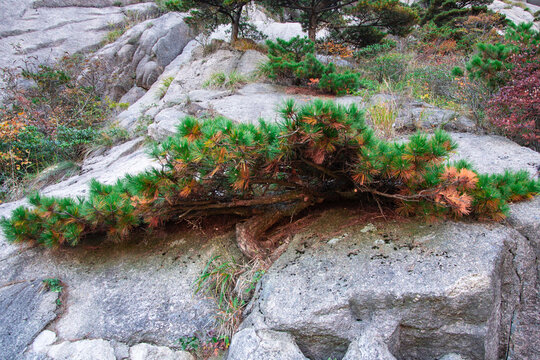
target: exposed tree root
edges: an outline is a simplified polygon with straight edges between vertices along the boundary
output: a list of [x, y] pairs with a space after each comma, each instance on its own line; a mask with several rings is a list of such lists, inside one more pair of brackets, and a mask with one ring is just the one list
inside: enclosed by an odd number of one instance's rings
[[316, 199], [306, 198], [299, 202], [288, 205], [283, 209], [274, 210], [267, 212], [263, 215], [255, 216], [241, 223], [237, 224], [236, 231], [237, 244], [244, 255], [251, 259], [262, 259], [267, 258], [269, 254], [274, 250], [277, 244], [275, 243], [276, 239], [269, 239], [264, 236], [266, 232], [281, 220], [286, 217], [291, 217], [316, 203]]

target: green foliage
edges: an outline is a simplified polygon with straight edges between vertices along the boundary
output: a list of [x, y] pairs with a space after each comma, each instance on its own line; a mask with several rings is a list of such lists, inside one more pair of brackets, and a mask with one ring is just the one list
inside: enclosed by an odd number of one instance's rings
[[324, 74], [321, 78], [319, 82], [319, 88], [324, 91], [330, 93], [338, 95], [343, 95], [355, 90], [359, 87], [360, 83], [358, 74], [347, 71], [342, 73], [332, 72], [333, 73]]
[[370, 45], [363, 47], [359, 49], [355, 52], [355, 57], [362, 59], [367, 59], [375, 57], [383, 54], [388, 52], [392, 50], [396, 47], [397, 43], [392, 40], [387, 40], [380, 43]]
[[183, 337], [179, 338], [177, 342], [179, 343], [182, 350], [185, 351], [196, 351], [198, 350], [200, 346], [200, 342], [199, 338], [195, 336], [190, 336], [192, 337]]
[[306, 38], [295, 37], [288, 41], [277, 39], [276, 42], [267, 41], [269, 60], [263, 68], [263, 72], [271, 78], [283, 82], [291, 82], [296, 85], [305, 85], [315, 82], [320, 89], [331, 94], [342, 95], [355, 90], [361, 85], [370, 86], [372, 85], [366, 82], [361, 82], [358, 74], [348, 71], [342, 72], [338, 72], [334, 64], [330, 63], [326, 65], [320, 62], [315, 56], [315, 46], [313, 42]]
[[235, 71], [230, 72], [232, 73], [226, 74], [223, 72], [218, 72], [211, 75], [210, 78], [203, 83], [203, 87], [220, 88], [224, 88], [230, 90], [235, 90], [241, 86], [247, 83], [247, 78]]
[[297, 36], [292, 38], [288, 41], [278, 38], [275, 42], [267, 40], [269, 62], [264, 66], [263, 71], [269, 78], [277, 80], [281, 82], [290, 81], [298, 85], [307, 83], [310, 78], [320, 78], [326, 71], [330, 71], [334, 69], [333, 64], [328, 68], [319, 62], [314, 56], [315, 48], [314, 42], [308, 39]]
[[[477, 52], [469, 61], [466, 66], [470, 79], [479, 79], [485, 82], [490, 89], [495, 90], [504, 85], [511, 79], [513, 66], [512, 57], [518, 54], [525, 54], [523, 62], [537, 61], [536, 49], [540, 43], [540, 33], [533, 28], [533, 23], [516, 25], [512, 24], [508, 25], [506, 36], [506, 42], [502, 43], [481, 43], [477, 44]], [[526, 53], [530, 53], [528, 57]]]
[[508, 202], [530, 197], [540, 191], [540, 182], [531, 179], [522, 172], [495, 176], [480, 175], [461, 164], [445, 164], [444, 160], [457, 146], [445, 132], [438, 131], [431, 137], [420, 133], [413, 135], [408, 142], [389, 142], [378, 139], [365, 123], [363, 113], [354, 105], [346, 107], [330, 102], [315, 101], [298, 108], [293, 101], [288, 101], [281, 109], [282, 121], [276, 124], [260, 121], [258, 125], [233, 122], [224, 118], [200, 120], [187, 116], [179, 126], [178, 134], [153, 147], [152, 154], [162, 164], [162, 168], [127, 176], [111, 186], [92, 181], [87, 199], [45, 197], [35, 194], [28, 199], [31, 207], [20, 207], [14, 210], [11, 217], [2, 219], [1, 224], [7, 239], [18, 242], [36, 242], [50, 247], [62, 244], [77, 245], [84, 235], [105, 233], [113, 240], [124, 240], [134, 229], [143, 226], [154, 228], [167, 221], [215, 214], [250, 214], [254, 207], [260, 210], [282, 204], [314, 204], [341, 196], [352, 198], [370, 194], [394, 200], [402, 214], [457, 218], [468, 215], [483, 218], [502, 219]]
[[63, 288], [59, 279], [55, 278], [46, 278], [48, 279], [44, 279], [43, 282], [44, 285], [49, 291], [58, 293], [62, 292]]
[[189, 12], [189, 16], [185, 21], [199, 32], [210, 33], [220, 25], [225, 24], [231, 24], [231, 43], [233, 46], [237, 39], [242, 25], [246, 25], [242, 20], [242, 9], [251, 1], [247, 0], [166, 0], [163, 5], [167, 10], [172, 11]]
[[129, 131], [123, 127], [116, 124], [111, 124], [98, 133], [93, 143], [99, 147], [105, 146], [103, 147], [109, 148], [122, 142], [129, 140], [132, 137]]
[[123, 29], [113, 29], [106, 34], [103, 40], [103, 45], [112, 43], [122, 36], [124, 34], [125, 30]]
[[304, 30], [307, 31], [309, 39], [315, 42], [316, 32], [329, 23], [334, 23], [341, 20], [343, 9], [351, 4], [351, 1], [345, 0], [320, 0], [316, 1], [308, 0], [267, 0], [262, 3], [271, 11], [275, 13], [280, 13], [284, 8], [294, 10], [290, 13], [297, 15], [292, 19], [301, 23]]
[[1, 68], [0, 75], [5, 85], [3, 102], [0, 106], [0, 197], [10, 196], [23, 178], [31, 177], [41, 170], [57, 162], [79, 160], [84, 153], [84, 148], [95, 140], [99, 127], [111, 112], [110, 102], [103, 100], [104, 81], [95, 82], [91, 79], [100, 79], [105, 66], [98, 61], [89, 62], [78, 56], [61, 58], [56, 64], [34, 66], [29, 63], [19, 72]]
[[160, 86], [158, 95], [159, 99], [162, 99], [164, 97], [173, 81], [174, 81], [174, 77], [172, 76], [171, 76], [163, 79], [162, 82], [161, 86]]
[[396, 82], [400, 81], [404, 76], [406, 72], [408, 65], [410, 59], [406, 56], [402, 54], [398, 53], [388, 53], [375, 58], [368, 70], [377, 81], [381, 82], [386, 79], [391, 81]]
[[463, 18], [469, 15], [482, 13], [487, 11], [487, 5], [491, 4], [494, 0], [430, 0], [425, 2], [428, 3], [428, 7], [422, 19], [422, 24], [424, 24], [431, 21], [439, 27], [447, 24], [459, 18]]
[[418, 17], [415, 11], [411, 8], [398, 0], [361, 0], [348, 7], [344, 8], [343, 13], [344, 17], [332, 23], [330, 37], [333, 39], [359, 47], [367, 46], [379, 43], [389, 34], [400, 36], [404, 36], [411, 32], [413, 26], [418, 22]]
[[466, 67], [469, 74], [470, 78], [484, 80], [491, 89], [495, 89], [506, 82], [508, 74], [505, 71], [509, 69], [510, 63], [506, 61], [514, 50], [515, 47], [504, 44], [490, 44], [481, 43], [477, 44], [478, 54], [474, 55], [468, 63]]

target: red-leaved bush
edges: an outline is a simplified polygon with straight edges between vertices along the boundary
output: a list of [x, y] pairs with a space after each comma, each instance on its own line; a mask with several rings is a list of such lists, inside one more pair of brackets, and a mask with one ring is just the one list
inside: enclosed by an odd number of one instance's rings
[[511, 80], [506, 86], [502, 87], [498, 93], [489, 101], [488, 111], [488, 115], [492, 123], [503, 131], [507, 136], [533, 148], [538, 150], [540, 147], [540, 61], [536, 57], [525, 59], [521, 54], [512, 59], [515, 66], [511, 71]]

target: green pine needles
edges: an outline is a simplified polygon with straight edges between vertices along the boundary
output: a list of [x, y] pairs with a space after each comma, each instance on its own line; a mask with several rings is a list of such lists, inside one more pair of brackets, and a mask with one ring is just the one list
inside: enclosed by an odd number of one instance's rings
[[[354, 105], [347, 107], [319, 100], [299, 107], [291, 99], [281, 109], [282, 120], [278, 123], [239, 124], [223, 118], [211, 119], [184, 118], [180, 124], [178, 134], [153, 147], [152, 154], [162, 166], [134, 176], [127, 176], [111, 186], [92, 181], [87, 199], [54, 198], [35, 195], [28, 199], [32, 207], [20, 207], [13, 211], [11, 218], [2, 218], [1, 225], [8, 240], [18, 242], [36, 242], [50, 247], [62, 244], [77, 245], [84, 236], [92, 234], [105, 234], [116, 241], [124, 239], [137, 227], [154, 228], [166, 222], [212, 215], [233, 214], [251, 218], [274, 212], [289, 215], [318, 203], [339, 199], [359, 199], [366, 194], [395, 201], [401, 214], [439, 218], [443, 217], [458, 218], [468, 215], [478, 218], [503, 219], [508, 202], [529, 198], [539, 192], [540, 184], [525, 172], [485, 175], [477, 174], [467, 162], [447, 163], [447, 156], [457, 147], [448, 134], [438, 131], [431, 135], [417, 133], [407, 142], [388, 142], [377, 138], [364, 121], [364, 113]], [[280, 218], [275, 215], [270, 222]]]
[[350, 71], [338, 72], [335, 65], [332, 63], [325, 65], [318, 60], [315, 55], [315, 43], [307, 38], [302, 38], [297, 36], [288, 41], [279, 39], [274, 42], [267, 40], [269, 60], [261, 69], [268, 77], [281, 83], [291, 83], [295, 85], [304, 85], [312, 84], [317, 85], [319, 89], [330, 94], [343, 95], [349, 92], [357, 90], [362, 83], [358, 74]]

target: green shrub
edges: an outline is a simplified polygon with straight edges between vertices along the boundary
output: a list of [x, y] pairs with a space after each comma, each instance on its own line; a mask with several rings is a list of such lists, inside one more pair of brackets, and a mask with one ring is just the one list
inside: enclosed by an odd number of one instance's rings
[[56, 64], [33, 66], [29, 64], [20, 72], [2, 68], [0, 74], [6, 86], [3, 95], [4, 105], [0, 104], [0, 179], [0, 198], [10, 191], [9, 186], [59, 161], [78, 161], [83, 154], [85, 146], [96, 139], [97, 130], [110, 114], [112, 104], [103, 97], [106, 82], [91, 80], [106, 78], [107, 68], [101, 61], [89, 62], [79, 56], [61, 58]]
[[369, 90], [377, 90], [379, 86], [379, 84], [378, 82], [363, 78], [358, 78], [358, 84], [359, 88], [361, 88]]
[[343, 73], [338, 73], [334, 72], [323, 75], [320, 79], [319, 84], [319, 88], [324, 91], [330, 93], [338, 95], [346, 94], [357, 89], [360, 85], [359, 78], [358, 74], [347, 71]]
[[354, 53], [355, 57], [361, 59], [372, 58], [383, 54], [388, 52], [392, 50], [396, 47], [397, 43], [392, 40], [387, 40], [380, 43], [366, 46], [359, 49]]
[[[2, 219], [1, 226], [8, 241], [35, 242], [48, 246], [75, 245], [87, 234], [106, 234], [116, 241], [124, 239], [136, 228], [143, 226], [154, 228], [168, 221], [195, 218], [208, 215], [232, 214], [249, 216], [265, 210], [272, 216], [264, 220], [261, 228], [252, 228], [250, 232], [255, 239], [249, 246], [260, 247], [257, 237], [278, 220], [315, 204], [341, 197], [360, 200], [367, 195], [395, 201], [401, 214], [458, 218], [469, 215], [481, 218], [503, 219], [507, 202], [528, 198], [540, 191], [540, 182], [531, 179], [526, 172], [486, 175], [477, 174], [465, 161], [449, 164], [444, 161], [457, 146], [445, 132], [437, 131], [433, 136], [417, 133], [407, 141], [388, 142], [378, 139], [365, 123], [363, 113], [354, 105], [346, 107], [330, 102], [315, 101], [299, 108], [293, 101], [288, 101], [281, 110], [283, 120], [277, 124], [260, 121], [259, 125], [238, 123], [225, 119], [196, 119], [188, 116], [179, 125], [177, 134], [153, 148], [152, 155], [163, 165], [163, 169], [155, 169], [121, 179], [114, 186], [92, 181], [87, 199], [56, 198], [33, 195], [28, 200], [32, 207], [20, 207], [14, 210], [11, 217]], [[246, 239], [239, 236], [240, 247], [249, 256], [257, 256], [258, 252], [244, 247]]]
[[347, 71], [341, 73], [337, 72], [336, 66], [332, 63], [325, 65], [317, 59], [314, 53], [315, 47], [313, 41], [296, 37], [288, 41], [277, 39], [276, 43], [267, 40], [269, 51], [269, 60], [263, 67], [263, 72], [271, 78], [283, 82], [291, 82], [297, 85], [306, 85], [309, 83], [316, 83], [319, 89], [332, 94], [340, 95], [357, 90], [360, 84], [358, 74]]
[[297, 36], [288, 41], [278, 38], [275, 42], [268, 40], [266, 42], [269, 60], [264, 68], [265, 74], [270, 78], [282, 82], [291, 81], [296, 84], [305, 83], [310, 77], [315, 78], [321, 78], [324, 67], [314, 57], [315, 46], [314, 42], [308, 39]]
[[402, 80], [407, 70], [409, 58], [402, 54], [398, 53], [390, 53], [376, 57], [368, 70], [374, 77], [377, 81], [381, 82], [384, 80], [389, 80], [395, 82]]
[[500, 87], [508, 82], [512, 77], [512, 70], [514, 66], [512, 60], [513, 56], [524, 54], [523, 62], [531, 62], [538, 61], [537, 48], [540, 43], [540, 33], [533, 28], [533, 23], [524, 23], [519, 25], [512, 24], [508, 26], [506, 34], [506, 42], [502, 43], [481, 43], [477, 44], [477, 52], [469, 61], [466, 66], [470, 78], [484, 81], [491, 90], [496, 90]]

